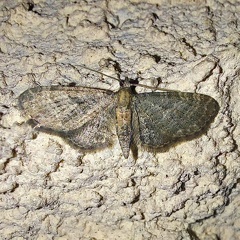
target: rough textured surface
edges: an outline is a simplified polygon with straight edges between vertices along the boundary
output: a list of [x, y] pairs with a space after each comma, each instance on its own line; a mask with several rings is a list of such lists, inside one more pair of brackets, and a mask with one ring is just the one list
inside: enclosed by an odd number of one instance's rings
[[[238, 1], [178, 1], [169, 3], [157, 1], [40, 1], [1, 1], [0, 6], [1, 35], [0, 48], [1, 93], [0, 97], [1, 175], [0, 191], [1, 195], [0, 235], [4, 239], [93, 239], [239, 239], [239, 142], [240, 138], [239, 111], [239, 72], [239, 19], [240, 7]], [[36, 132], [26, 124], [17, 107], [17, 97], [27, 89], [39, 85], [43, 86], [76, 84], [113, 90], [117, 90], [118, 85], [115, 81], [79, 67], [80, 63], [116, 77], [141, 78], [141, 83], [154, 86], [160, 82], [160, 87], [206, 94], [216, 99], [220, 105], [220, 112], [206, 134], [197, 139], [179, 144], [165, 152], [155, 154], [142, 150], [136, 163], [132, 158], [124, 159], [118, 144], [99, 152], [85, 154], [70, 147], [58, 137]], [[145, 90], [138, 88], [139, 93]]]

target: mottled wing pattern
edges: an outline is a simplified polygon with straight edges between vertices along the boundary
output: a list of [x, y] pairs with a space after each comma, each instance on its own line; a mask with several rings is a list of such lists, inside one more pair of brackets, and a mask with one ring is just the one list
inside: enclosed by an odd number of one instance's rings
[[71, 144], [75, 146], [84, 150], [93, 150], [108, 147], [113, 143], [114, 138], [116, 138], [115, 113], [115, 108], [112, 108], [113, 104], [111, 102], [110, 106], [106, 106], [104, 110], [103, 108], [100, 113], [95, 115], [94, 117], [82, 126], [80, 128], [72, 130], [60, 135]]
[[154, 148], [160, 148], [166, 145], [174, 142], [181, 138], [194, 135], [194, 134], [198, 133], [208, 125], [218, 113], [219, 107], [218, 103], [212, 98], [206, 95], [192, 93], [176, 92], [156, 92], [152, 93], [144, 93], [133, 96], [133, 121], [137, 123], [137, 127], [139, 132], [139, 139], [143, 146]]
[[57, 135], [60, 135], [70, 143], [82, 149], [90, 150], [105, 147], [111, 145], [115, 129], [115, 122], [114, 113], [116, 105], [116, 94], [111, 91], [84, 87], [73, 87], [54, 86], [50, 87], [38, 87], [29, 89], [19, 96], [19, 104], [25, 115], [32, 119], [40, 130], [47, 131]]

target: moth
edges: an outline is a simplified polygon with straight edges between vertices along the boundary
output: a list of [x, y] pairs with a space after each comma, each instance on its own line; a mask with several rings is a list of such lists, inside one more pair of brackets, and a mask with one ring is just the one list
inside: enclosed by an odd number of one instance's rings
[[103, 89], [78, 86], [73, 87], [67, 86], [52, 86], [48, 87], [40, 86], [26, 90], [19, 97], [19, 106], [23, 113], [30, 118], [29, 121], [36, 129], [57, 135], [61, 137], [71, 145], [85, 151], [93, 151], [112, 146], [117, 135], [124, 158], [128, 158], [130, 150], [140, 145], [145, 148], [152, 150], [157, 150], [176, 142], [184, 138], [195, 135], [208, 127], [219, 111], [219, 106], [216, 100], [209, 96], [196, 93], [173, 91], [140, 93], [136, 93], [133, 87], [126, 81], [117, 92]]

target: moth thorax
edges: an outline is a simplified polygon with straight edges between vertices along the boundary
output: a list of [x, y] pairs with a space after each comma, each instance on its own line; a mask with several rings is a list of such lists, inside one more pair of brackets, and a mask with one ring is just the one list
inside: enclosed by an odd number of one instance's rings
[[124, 107], [128, 108], [130, 107], [132, 95], [131, 94], [131, 89], [129, 88], [123, 88], [119, 90], [118, 95], [118, 107]]

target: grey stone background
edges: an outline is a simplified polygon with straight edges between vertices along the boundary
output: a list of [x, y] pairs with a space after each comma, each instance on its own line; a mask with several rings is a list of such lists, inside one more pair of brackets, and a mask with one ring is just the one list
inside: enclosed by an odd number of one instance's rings
[[[186, 239], [240, 239], [239, 152], [239, 117], [240, 113], [239, 92], [239, 78], [240, 44], [239, 31], [240, 5], [239, 1], [133, 1], [79, 1], [52, 1], [48, 0], [18, 1], [0, 1], [0, 92], [0, 171], [1, 175], [0, 194], [0, 239]], [[119, 88], [118, 82], [82, 68], [77, 64], [84, 64], [91, 68], [116, 77], [141, 78], [141, 83], [152, 86], [159, 82], [161, 87], [210, 95], [218, 101], [221, 109], [208, 131], [197, 139], [179, 144], [165, 152], [155, 153], [140, 149], [138, 161], [134, 161], [131, 156], [127, 160], [123, 158], [118, 142], [111, 148], [96, 152], [84, 153], [69, 146], [59, 137], [37, 132], [26, 124], [17, 106], [17, 98], [24, 91], [33, 86], [67, 85], [74, 82], [78, 85], [98, 87], [115, 91]], [[141, 87], [137, 91], [145, 91]]]

